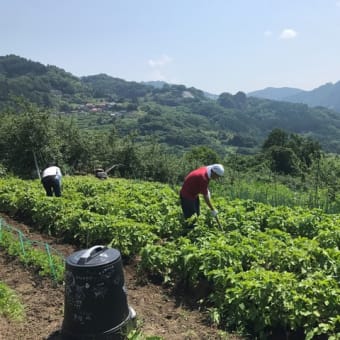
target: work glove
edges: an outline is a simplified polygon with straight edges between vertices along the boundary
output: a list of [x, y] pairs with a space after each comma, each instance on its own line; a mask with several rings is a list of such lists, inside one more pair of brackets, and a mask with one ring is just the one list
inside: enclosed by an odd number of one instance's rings
[[216, 217], [218, 215], [218, 211], [216, 210], [212, 210], [211, 213], [212, 217]]

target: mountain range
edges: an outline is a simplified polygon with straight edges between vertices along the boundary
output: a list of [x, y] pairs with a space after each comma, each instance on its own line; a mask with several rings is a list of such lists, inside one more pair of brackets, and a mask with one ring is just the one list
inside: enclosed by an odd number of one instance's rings
[[334, 84], [332, 83], [327, 83], [321, 86], [309, 91], [307, 91], [295, 88], [285, 87], [280, 88], [270, 87], [264, 89], [251, 92], [247, 93], [248, 96], [273, 100], [281, 101], [285, 101], [295, 103], [303, 103], [313, 107], [321, 106], [340, 112], [340, 80]]
[[[46, 65], [14, 55], [0, 56], [0, 114], [12, 106], [14, 98], [19, 96], [50, 112], [75, 118], [81, 128], [98, 130], [115, 128], [121, 136], [137, 132], [137, 140], [141, 142], [153, 138], [176, 152], [180, 152], [194, 146], [207, 146], [222, 154], [233, 152], [246, 153], [253, 153], [260, 148], [266, 138], [273, 129], [279, 128], [291, 133], [300, 134], [318, 140], [326, 152], [340, 153], [340, 111], [335, 111], [335, 104], [330, 101], [326, 103], [326, 99], [336, 101], [335, 91], [339, 88], [340, 83], [333, 85], [329, 84], [309, 92], [296, 89], [267, 89], [254, 93], [246, 94], [240, 91], [234, 95], [224, 92], [217, 96], [192, 87], [160, 82], [143, 83], [128, 81], [105, 74], [77, 77], [56, 66]], [[300, 103], [297, 96], [303, 96], [313, 102], [315, 107], [310, 107], [308, 103]], [[324, 107], [317, 103], [322, 97], [323, 93]], [[271, 96], [270, 100], [264, 97]]]

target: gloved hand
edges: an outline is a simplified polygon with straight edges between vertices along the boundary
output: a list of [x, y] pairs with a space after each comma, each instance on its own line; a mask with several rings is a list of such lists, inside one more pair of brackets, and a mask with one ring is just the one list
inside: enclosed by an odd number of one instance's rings
[[216, 210], [212, 210], [211, 213], [212, 216], [215, 217], [218, 215], [218, 211]]

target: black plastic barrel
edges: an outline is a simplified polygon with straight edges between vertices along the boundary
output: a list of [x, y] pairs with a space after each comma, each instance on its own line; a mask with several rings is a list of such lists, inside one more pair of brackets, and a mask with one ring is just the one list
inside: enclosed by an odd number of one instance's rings
[[116, 340], [125, 339], [124, 334], [132, 327], [135, 316], [134, 310], [128, 305], [124, 279], [123, 267], [120, 253], [117, 249], [109, 248], [99, 245], [89, 249], [78, 251], [72, 254], [66, 258], [65, 285], [64, 319], [62, 326], [62, 339], [73, 340]]

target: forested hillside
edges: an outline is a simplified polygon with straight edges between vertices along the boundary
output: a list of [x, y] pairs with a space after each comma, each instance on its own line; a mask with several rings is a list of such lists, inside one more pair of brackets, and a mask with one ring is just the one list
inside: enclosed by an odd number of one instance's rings
[[209, 146], [222, 155], [232, 152], [243, 153], [253, 153], [259, 149], [268, 134], [275, 128], [283, 129], [290, 133], [295, 133], [314, 138], [319, 141], [325, 151], [339, 153], [340, 149], [338, 138], [340, 130], [340, 113], [319, 107], [312, 109], [306, 105], [272, 101], [247, 97], [242, 91], [236, 94], [222, 93], [215, 100], [208, 96], [201, 90], [180, 85], [159, 84], [155, 87], [144, 83], [130, 82], [103, 74], [79, 78], [55, 66], [48, 66], [13, 55], [0, 57], [0, 107], [2, 112], [7, 111], [13, 106], [13, 97], [22, 96], [27, 100], [50, 112], [74, 117], [81, 128], [91, 130], [111, 130], [113, 126], [120, 137], [132, 133], [137, 133], [139, 141], [145, 141], [152, 136], [160, 143], [179, 153], [194, 145]]
[[310, 91], [306, 91], [289, 96], [284, 99], [290, 102], [296, 102], [305, 103], [311, 106], [321, 106], [329, 108], [334, 110], [340, 113], [340, 82], [339, 80], [336, 84], [329, 83], [325, 84], [317, 88]]

